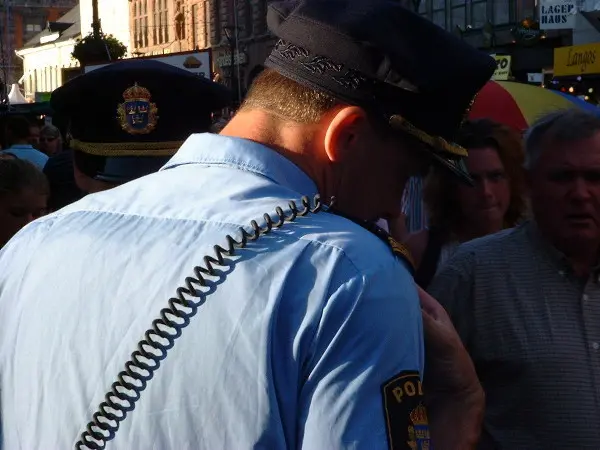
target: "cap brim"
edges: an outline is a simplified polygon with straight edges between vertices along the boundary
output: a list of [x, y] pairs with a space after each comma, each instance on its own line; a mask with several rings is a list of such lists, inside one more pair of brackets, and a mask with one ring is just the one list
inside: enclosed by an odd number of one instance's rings
[[431, 155], [436, 162], [449, 170], [454, 174], [462, 181], [470, 185], [474, 184], [465, 164], [464, 160], [468, 157], [468, 153], [466, 149], [455, 143], [450, 142], [439, 136], [433, 136], [416, 127], [399, 115], [393, 115], [389, 120], [389, 124], [394, 129], [408, 134], [422, 143], [426, 147], [426, 151]]
[[459, 180], [473, 187], [474, 182], [467, 169], [464, 158], [455, 158], [442, 155], [434, 151], [429, 151], [430, 155], [433, 157], [434, 161], [445, 168], [449, 170], [455, 175], [459, 178]]

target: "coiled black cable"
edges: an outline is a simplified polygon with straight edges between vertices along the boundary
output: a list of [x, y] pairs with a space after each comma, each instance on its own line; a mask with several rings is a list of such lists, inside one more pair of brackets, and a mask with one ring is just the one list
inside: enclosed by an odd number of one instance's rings
[[311, 202], [307, 196], [301, 197], [302, 209], [299, 209], [294, 201], [289, 202], [289, 214], [285, 213], [281, 207], [276, 207], [277, 222], [268, 214], [264, 214], [265, 225], [261, 227], [255, 220], [250, 221], [251, 233], [242, 227], [238, 228], [241, 236], [239, 241], [230, 235], [226, 235], [227, 249], [218, 245], [214, 245], [214, 256], [203, 257], [204, 266], [197, 266], [193, 268], [194, 276], [185, 278], [185, 285], [177, 288], [176, 295], [168, 300], [168, 307], [161, 310], [160, 317], [152, 322], [152, 327], [145, 332], [145, 339], [139, 342], [129, 361], [125, 362], [125, 369], [119, 373], [114, 383], [83, 432], [75, 446], [76, 450], [88, 449], [97, 450], [105, 448], [108, 441], [113, 440], [121, 423], [134, 408], [137, 401], [170, 349], [197, 311], [199, 306], [204, 303], [207, 294], [196, 288], [207, 288], [207, 276], [216, 277], [221, 276], [214, 266], [226, 266], [225, 256], [234, 256], [236, 250], [246, 247], [249, 241], [254, 241], [286, 223], [295, 221], [298, 216], [305, 216], [309, 213], [316, 213], [333, 204], [334, 198], [327, 206], [322, 203], [318, 193]]

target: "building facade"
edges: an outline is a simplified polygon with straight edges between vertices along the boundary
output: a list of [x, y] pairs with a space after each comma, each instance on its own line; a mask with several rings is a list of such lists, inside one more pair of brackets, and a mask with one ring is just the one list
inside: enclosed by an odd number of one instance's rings
[[262, 64], [274, 44], [274, 38], [267, 32], [266, 22], [267, 0], [129, 0], [129, 13], [132, 54], [136, 56], [148, 56], [211, 48], [213, 53], [213, 78], [229, 85], [241, 96], [255, 74], [262, 69]]
[[80, 11], [78, 5], [54, 22], [49, 22], [47, 27], [31, 39], [21, 48], [14, 53], [22, 60], [23, 70], [22, 75], [18, 81], [23, 87], [24, 95], [29, 101], [34, 101], [42, 95], [48, 96], [52, 91], [66, 82], [71, 76], [79, 73], [78, 63], [71, 55], [77, 40], [81, 37], [80, 22]]
[[77, 4], [77, 0], [13, 0], [0, 2], [0, 67], [0, 75], [4, 83], [8, 85], [16, 82], [22, 76], [22, 62], [15, 54], [15, 50], [23, 47], [25, 43], [45, 28], [48, 22], [55, 21], [67, 12]]
[[552, 70], [554, 48], [570, 44], [572, 40], [572, 32], [565, 30], [539, 30], [539, 1], [533, 0], [423, 0], [417, 3], [419, 13], [473, 45], [492, 54], [509, 56], [510, 66], [508, 71], [509, 79], [522, 82], [532, 81], [533, 73], [540, 83], [544, 72]]
[[[37, 27], [37, 33], [18, 47], [14, 52], [17, 59], [21, 62], [15, 76], [15, 82], [19, 82], [23, 88], [23, 93], [27, 99], [32, 100], [48, 97], [49, 93], [73, 77], [81, 73], [81, 69], [78, 63], [72, 56], [73, 49], [78, 40], [92, 32], [93, 13], [91, 0], [81, 2], [59, 18], [43, 22], [43, 26]], [[131, 50], [129, 23], [129, 0], [98, 0], [98, 12], [102, 31], [115, 37]]]

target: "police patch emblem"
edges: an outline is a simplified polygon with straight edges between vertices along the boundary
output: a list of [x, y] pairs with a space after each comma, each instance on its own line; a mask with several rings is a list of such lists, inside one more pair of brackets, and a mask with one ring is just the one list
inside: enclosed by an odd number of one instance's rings
[[382, 385], [383, 400], [389, 450], [432, 450], [427, 413], [424, 403], [424, 398], [421, 380], [418, 371], [404, 371]]
[[134, 86], [130, 87], [123, 92], [123, 96], [124, 102], [120, 104], [117, 109], [117, 117], [123, 130], [128, 133], [134, 135], [151, 133], [155, 128], [158, 120], [158, 109], [155, 103], [151, 103], [151, 94], [149, 90], [135, 83]]

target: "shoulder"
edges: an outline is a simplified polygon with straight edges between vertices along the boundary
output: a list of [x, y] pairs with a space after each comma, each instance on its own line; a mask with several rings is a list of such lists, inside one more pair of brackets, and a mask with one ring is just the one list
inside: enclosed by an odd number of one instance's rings
[[316, 245], [338, 249], [356, 269], [360, 273], [371, 273], [383, 270], [391, 270], [406, 274], [407, 279], [411, 278], [408, 266], [395, 255], [389, 245], [373, 233], [357, 224], [343, 217], [328, 213], [314, 215], [310, 223], [316, 225], [315, 232], [303, 234], [299, 239], [311, 241]]
[[436, 275], [435, 279], [441, 279], [447, 276], [454, 276], [458, 275], [469, 278], [476, 276], [477, 273], [494, 273], [494, 271], [489, 272], [488, 268], [497, 268], [505, 265], [510, 262], [511, 257], [525, 244], [524, 239], [525, 232], [524, 225], [517, 226], [519, 227], [503, 230], [497, 233], [472, 240], [459, 245], [453, 253], [440, 268]]
[[478, 261], [489, 260], [491, 255], [499, 255], [504, 252], [522, 244], [525, 232], [525, 224], [516, 227], [508, 229], [470, 241], [464, 243], [459, 246], [452, 259], [470, 258]]
[[37, 250], [48, 234], [54, 223], [54, 218], [46, 216], [28, 224], [23, 228], [6, 244], [0, 250], [0, 288], [7, 277], [20, 282], [24, 273], [31, 262], [37, 254]]

